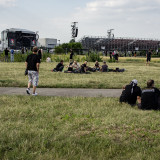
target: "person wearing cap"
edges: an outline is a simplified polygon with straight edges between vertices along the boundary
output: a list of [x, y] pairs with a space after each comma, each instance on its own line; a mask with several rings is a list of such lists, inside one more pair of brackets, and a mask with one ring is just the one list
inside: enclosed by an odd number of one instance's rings
[[28, 84], [28, 88], [26, 89], [26, 93], [30, 95], [30, 88], [32, 83], [33, 87], [33, 94], [31, 95], [35, 96], [37, 95], [36, 90], [37, 85], [38, 87], [39, 75], [40, 60], [37, 54], [38, 48], [36, 47], [34, 47], [32, 51], [33, 51], [33, 53], [27, 56], [26, 63], [25, 61], [26, 69], [27, 71], [28, 69], [28, 77], [29, 79]]
[[143, 90], [142, 89], [141, 105], [137, 106], [141, 109], [146, 110], [159, 110], [160, 108], [160, 102], [159, 104], [160, 98], [160, 93], [159, 89], [155, 88], [154, 85], [154, 80], [148, 80], [147, 83], [147, 88]]
[[135, 79], [131, 81], [130, 84], [129, 84], [124, 87], [123, 86], [123, 90], [119, 100], [120, 102], [124, 102], [130, 104], [132, 106], [136, 105], [136, 102], [137, 100], [139, 105], [141, 102], [141, 89], [138, 85], [137, 87], [138, 83], [139, 82]]

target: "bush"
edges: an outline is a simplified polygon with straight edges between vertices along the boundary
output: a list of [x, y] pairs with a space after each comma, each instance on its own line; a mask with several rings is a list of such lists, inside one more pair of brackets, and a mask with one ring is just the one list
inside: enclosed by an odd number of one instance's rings
[[44, 54], [43, 52], [42, 61], [42, 62], [46, 62], [47, 57], [50, 57], [51, 59], [51, 53], [49, 53], [45, 52]]
[[111, 63], [115, 63], [117, 61], [113, 58], [111, 59], [109, 59], [108, 62]]
[[61, 44], [60, 46], [56, 46], [55, 48], [55, 52], [56, 54], [60, 54], [65, 53], [65, 51], [62, 47]]
[[15, 53], [14, 56], [14, 62], [25, 62], [28, 55], [32, 53], [33, 52], [30, 52], [26, 54], [19, 53]]
[[64, 55], [52, 55], [52, 59], [51, 57], [52, 61], [56, 62], [60, 62], [62, 60], [65, 62], [69, 62], [69, 55], [68, 55], [62, 54]]
[[86, 60], [89, 62], [96, 62], [94, 61], [102, 62], [103, 61], [102, 58], [101, 58], [99, 53], [91, 52], [90, 51], [89, 55], [86, 55]]

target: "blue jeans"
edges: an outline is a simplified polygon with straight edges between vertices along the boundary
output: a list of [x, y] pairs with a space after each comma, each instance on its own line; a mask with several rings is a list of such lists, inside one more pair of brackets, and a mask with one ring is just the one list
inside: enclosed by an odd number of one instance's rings
[[11, 62], [14, 62], [14, 54], [9, 55], [11, 56]]

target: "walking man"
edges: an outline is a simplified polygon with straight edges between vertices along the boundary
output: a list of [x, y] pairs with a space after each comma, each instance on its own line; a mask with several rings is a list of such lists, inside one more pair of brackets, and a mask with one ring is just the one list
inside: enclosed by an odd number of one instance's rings
[[29, 79], [28, 84], [28, 88], [26, 90], [27, 94], [29, 94], [30, 96], [30, 88], [32, 84], [33, 86], [33, 94], [31, 95], [36, 96], [37, 95], [36, 90], [37, 85], [38, 87], [39, 73], [40, 60], [37, 54], [38, 48], [36, 47], [33, 48], [33, 53], [27, 57], [26, 62], [25, 61], [26, 68], [28, 71], [28, 77]]

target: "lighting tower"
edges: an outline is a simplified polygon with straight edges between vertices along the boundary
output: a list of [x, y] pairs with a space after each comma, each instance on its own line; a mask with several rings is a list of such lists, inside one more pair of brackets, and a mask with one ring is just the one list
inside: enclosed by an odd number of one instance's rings
[[72, 40], [73, 38], [75, 42], [75, 39], [78, 35], [78, 27], [76, 26], [78, 22], [72, 22], [71, 28], [72, 26], [71, 32], [72, 30], [71, 34], [72, 32]]
[[112, 31], [115, 29], [110, 29], [107, 31], [108, 35], [108, 39], [110, 39], [114, 38], [114, 34], [112, 34]]

